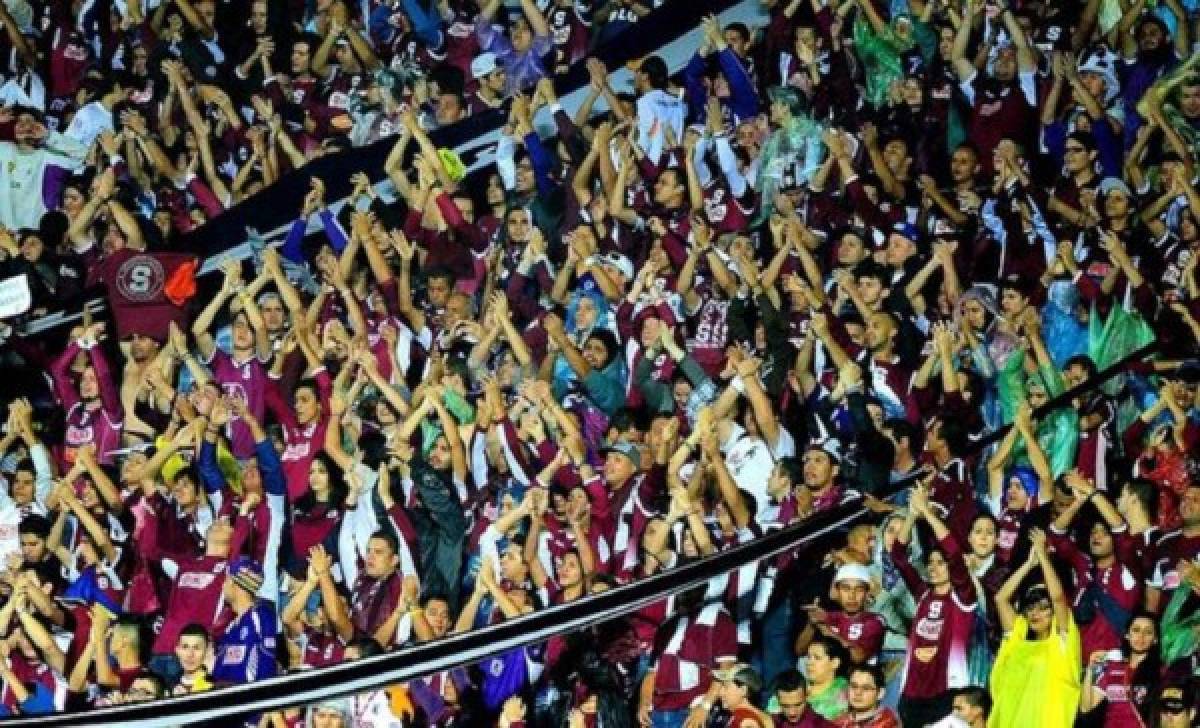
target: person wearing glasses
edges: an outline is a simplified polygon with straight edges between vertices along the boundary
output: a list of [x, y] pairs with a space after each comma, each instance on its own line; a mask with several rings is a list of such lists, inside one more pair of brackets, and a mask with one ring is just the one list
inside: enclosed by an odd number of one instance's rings
[[[1075, 712], [1080, 700], [1082, 663], [1080, 634], [1073, 617], [1070, 605], [1049, 555], [1045, 533], [1039, 528], [1030, 531], [1031, 550], [1028, 559], [1012, 573], [995, 597], [996, 609], [1005, 635], [998, 652], [990, 680], [994, 708], [988, 724], [990, 728], [1069, 728], [1074, 724]], [[1036, 567], [1040, 569], [1044, 583], [1029, 587], [1021, 600], [1019, 614], [1013, 602], [1014, 593]]]
[[851, 668], [848, 681], [848, 712], [836, 720], [834, 724], [837, 728], [900, 728], [900, 722], [896, 713], [891, 709], [882, 705], [886, 681], [879, 667], [871, 664], [861, 664]]

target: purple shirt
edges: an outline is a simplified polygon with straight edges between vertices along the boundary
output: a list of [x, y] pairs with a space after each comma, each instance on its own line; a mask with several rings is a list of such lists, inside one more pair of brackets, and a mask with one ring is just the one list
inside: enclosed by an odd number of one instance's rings
[[[208, 364], [215, 382], [219, 384], [223, 392], [231, 397], [245, 401], [250, 412], [260, 421], [265, 417], [265, 395], [268, 384], [268, 373], [266, 364], [253, 355], [243, 362], [237, 362], [220, 348], [216, 348]], [[230, 441], [232, 454], [239, 459], [253, 457], [255, 450], [255, 443], [248, 427], [242, 419], [234, 417], [230, 420], [226, 433]]]
[[506, 94], [510, 95], [533, 86], [548, 75], [540, 59], [553, 49], [553, 39], [551, 35], [534, 35], [530, 47], [522, 53], [517, 52], [506, 35], [501, 31], [502, 27], [491, 23], [480, 16], [476, 21], [476, 33], [482, 51], [494, 53], [500, 66], [506, 70]]

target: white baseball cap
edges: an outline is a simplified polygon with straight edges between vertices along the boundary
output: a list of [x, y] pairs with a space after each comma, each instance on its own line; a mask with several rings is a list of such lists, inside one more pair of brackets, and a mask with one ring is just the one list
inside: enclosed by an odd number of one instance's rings
[[473, 79], [480, 79], [495, 71], [498, 67], [496, 54], [491, 52], [485, 52], [475, 57], [472, 61], [470, 66]]

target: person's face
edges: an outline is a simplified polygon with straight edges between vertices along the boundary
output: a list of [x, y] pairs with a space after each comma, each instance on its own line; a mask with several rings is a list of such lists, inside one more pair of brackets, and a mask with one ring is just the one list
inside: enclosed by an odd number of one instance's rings
[[260, 306], [260, 310], [266, 328], [270, 333], [275, 333], [283, 330], [286, 322], [286, 313], [283, 305], [281, 301], [272, 298], [264, 301]]
[[622, 454], [617, 452], [609, 452], [606, 456], [604, 469], [607, 482], [618, 483], [623, 482], [634, 475], [636, 471], [634, 464], [629, 458]]
[[896, 332], [895, 324], [889, 314], [878, 313], [872, 316], [867, 324], [866, 339], [868, 348], [873, 352], [885, 351], [890, 345]]
[[857, 234], [845, 234], [839, 241], [837, 247], [837, 252], [838, 264], [845, 266], [854, 265], [862, 261], [866, 256], [866, 249], [863, 241]]
[[[1164, 728], [1189, 728], [1194, 725], [1193, 720], [1196, 715], [1196, 710], [1186, 708], [1177, 711], [1169, 708], [1164, 704], [1160, 710], [1159, 727]], [[1168, 701], [1175, 702], [1183, 702], [1184, 695], [1182, 689], [1171, 687], [1163, 690], [1160, 696], [1160, 702], [1164, 703]]]
[[926, 563], [930, 585], [936, 587], [948, 583], [949, 579], [949, 573], [948, 564], [943, 554], [939, 551], [934, 551], [929, 554]]
[[587, 296], [584, 296], [579, 299], [576, 306], [574, 320], [577, 329], [588, 329], [595, 325], [597, 318], [597, 310], [596, 305], [593, 299]]
[[908, 145], [902, 140], [894, 139], [889, 141], [884, 145], [883, 154], [885, 162], [890, 170], [894, 173], [905, 171], [912, 159], [908, 156]]
[[497, 68], [485, 76], [483, 80], [485, 86], [494, 94], [501, 94], [505, 91], [507, 79], [507, 75], [506, 71], [503, 67], [497, 66]]
[[924, 97], [924, 93], [920, 81], [914, 78], [907, 78], [903, 83], [901, 88], [903, 101], [911, 107], [917, 107], [922, 104]]
[[1053, 607], [1048, 599], [1043, 599], [1023, 609], [1023, 613], [1028, 622], [1031, 632], [1037, 635], [1047, 635], [1051, 626], [1053, 614]]
[[22, 113], [17, 116], [14, 128], [14, 136], [17, 143], [31, 143], [35, 141], [36, 131], [39, 123], [34, 115], [27, 113]]
[[693, 389], [691, 383], [683, 378], [673, 383], [673, 399], [678, 409], [685, 409], [688, 401], [690, 399]]
[[978, 162], [976, 154], [971, 148], [960, 147], [954, 151], [951, 157], [950, 164], [950, 168], [952, 180], [957, 183], [967, 182], [973, 178], [977, 169]]
[[1009, 479], [1006, 491], [1006, 504], [1009, 509], [1015, 512], [1023, 512], [1026, 508], [1029, 500], [1029, 496], [1018, 478], [1014, 477]]
[[998, 80], [1004, 82], [1010, 81], [1015, 77], [1017, 69], [1017, 62], [1015, 49], [1012, 45], [1001, 49], [997, 54], [994, 66], [993, 76]]
[[20, 254], [27, 262], [36, 262], [41, 259], [44, 252], [45, 246], [41, 238], [37, 235], [27, 235], [22, 240], [20, 244]]
[[1039, 386], [1030, 386], [1027, 392], [1027, 399], [1031, 406], [1035, 409], [1046, 403], [1049, 399], [1049, 395], [1043, 387]]
[[750, 123], [743, 123], [738, 126], [736, 130], [736, 140], [739, 147], [744, 150], [749, 151], [754, 151], [757, 147], [758, 132], [754, 125]]
[[823, 685], [828, 683], [835, 678], [840, 661], [830, 657], [824, 645], [818, 644], [811, 644], [807, 651], [806, 673], [810, 684]]
[[233, 346], [235, 351], [244, 352], [251, 350], [255, 344], [255, 339], [254, 332], [245, 313], [241, 312], [234, 318], [231, 326], [233, 339]]
[[909, 258], [916, 254], [916, 247], [914, 243], [906, 238], [898, 234], [892, 234], [888, 238], [885, 250], [885, 254], [884, 258], [887, 265], [898, 268], [902, 266]]
[[294, 408], [299, 424], [305, 425], [315, 420], [318, 416], [320, 412], [320, 402], [317, 393], [310, 387], [303, 387], [296, 390], [294, 396]]
[[135, 679], [126, 693], [127, 701], [131, 703], [146, 702], [156, 699], [158, 696], [156, 685], [153, 681], [145, 679]]
[[298, 76], [308, 73], [311, 62], [311, 49], [307, 42], [298, 42], [293, 44], [291, 56], [291, 72], [293, 76]]
[[1098, 523], [1092, 526], [1089, 536], [1089, 549], [1092, 556], [1097, 559], [1104, 558], [1113, 555], [1113, 536], [1103, 524]]
[[1028, 304], [1028, 298], [1017, 291], [1010, 288], [1002, 289], [1000, 300], [1001, 309], [1005, 315], [1011, 318], [1021, 314], [1025, 309]]
[[1140, 616], [1132, 620], [1126, 634], [1132, 650], [1136, 654], [1146, 654], [1153, 648], [1157, 639], [1157, 629], [1154, 621], [1144, 616]]
[[863, 276], [858, 278], [857, 283], [858, 292], [868, 306], [872, 306], [879, 301], [882, 296], [884, 289], [882, 282], [878, 278], [871, 276]]
[[976, 725], [983, 717], [983, 708], [973, 705], [965, 696], [959, 695], [953, 699], [953, 714], [959, 718], [970, 726]]
[[206, 549], [209, 554], [219, 556], [229, 556], [232, 541], [233, 529], [228, 521], [223, 518], [214, 522], [210, 527], [206, 535]]
[[95, 510], [102, 506], [97, 489], [90, 481], [85, 481], [80, 491], [79, 499], [84, 508], [90, 511]]
[[798, 722], [804, 713], [807, 706], [807, 696], [804, 688], [797, 688], [796, 690], [790, 691], [776, 690], [776, 698], [782, 718], [789, 722]]
[[529, 215], [525, 210], [518, 209], [510, 212], [507, 218], [507, 230], [509, 239], [514, 243], [523, 243], [528, 242], [532, 230], [532, 226]]
[[310, 465], [309, 469], [308, 480], [310, 488], [317, 494], [327, 494], [330, 490], [330, 474], [324, 461], [315, 458]]
[[732, 710], [739, 706], [745, 701], [746, 693], [746, 689], [730, 679], [729, 681], [720, 681], [718, 684], [718, 699], [727, 710]]
[[1104, 214], [1110, 219], [1118, 219], [1123, 218], [1129, 213], [1130, 207], [1129, 199], [1121, 192], [1117, 190], [1112, 190], [1104, 198]]
[[1192, 407], [1195, 399], [1197, 385], [1188, 382], [1182, 379], [1173, 379], [1168, 382], [1169, 390], [1169, 394], [1179, 406], [1186, 410]]
[[829, 454], [819, 449], [811, 449], [805, 453], [802, 459], [804, 483], [808, 488], [818, 491], [822, 490], [831, 484], [836, 471], [832, 460]]
[[450, 612], [448, 603], [437, 599], [433, 599], [428, 602], [425, 608], [425, 617], [432, 633], [435, 638], [440, 638], [446, 635], [450, 625]]
[[189, 509], [195, 505], [197, 501], [197, 488], [195, 482], [187, 475], [180, 475], [173, 482], [171, 486], [171, 492], [172, 496], [178, 505], [184, 509]]
[[312, 728], [349, 728], [344, 716], [339, 712], [330, 708], [319, 708], [312, 713]]
[[673, 169], [668, 169], [660, 175], [654, 184], [654, 201], [660, 205], [673, 205], [677, 203], [682, 193], [682, 189], [677, 171]]
[[1144, 23], [1138, 31], [1138, 43], [1139, 49], [1143, 52], [1152, 52], [1158, 50], [1164, 40], [1163, 30], [1155, 23]]
[[505, 197], [505, 191], [501, 178], [497, 175], [492, 175], [488, 177], [485, 193], [486, 200], [489, 205], [500, 205], [504, 203]]
[[1200, 116], [1200, 84], [1190, 84], [1182, 87], [1180, 94], [1180, 110], [1184, 117], [1190, 119], [1194, 119]]
[[435, 105], [435, 117], [439, 125], [447, 125], [452, 124], [460, 120], [464, 116], [464, 111], [461, 99], [458, 95], [451, 93], [444, 93], [439, 96]]
[[452, 450], [447, 438], [444, 435], [437, 438], [427, 457], [428, 464], [435, 470], [444, 471], [450, 468], [451, 464], [451, 456]]
[[880, 687], [875, 682], [874, 678], [869, 673], [861, 672], [854, 672], [848, 680], [848, 702], [851, 709], [857, 712], [866, 712], [872, 710], [878, 705], [880, 698]]
[[794, 35], [794, 41], [797, 47], [802, 47], [810, 49], [816, 49], [818, 40], [815, 29], [811, 26], [804, 25], [796, 27]]
[[196, 635], [185, 635], [179, 637], [175, 646], [174, 652], [185, 675], [194, 673], [203, 667], [206, 656], [207, 646], [207, 641]]
[[20, 548], [23, 561], [27, 564], [35, 564], [41, 562], [44, 558], [46, 554], [46, 541], [36, 534], [25, 533], [20, 535]]
[[1080, 79], [1084, 86], [1093, 97], [1102, 101], [1105, 99], [1106, 83], [1104, 76], [1094, 71], [1085, 71], [1080, 73]]
[[660, 319], [655, 316], [648, 316], [643, 322], [640, 338], [641, 343], [644, 348], [651, 348], [659, 338], [663, 323]]
[[510, 37], [513, 48], [517, 53], [522, 53], [529, 49], [533, 40], [533, 34], [527, 20], [522, 17], [518, 17], [513, 23], [510, 29]]
[[1194, 484], [1188, 487], [1181, 498], [1179, 505], [1180, 513], [1184, 526], [1191, 528], [1200, 527], [1200, 485]]
[[399, 560], [397, 555], [386, 540], [378, 538], [371, 538], [368, 543], [365, 558], [365, 567], [367, 574], [373, 578], [379, 579], [386, 578], [394, 571]]
[[852, 615], [862, 612], [865, 606], [869, 591], [867, 583], [856, 580], [842, 580], [835, 585], [835, 592], [836, 600], [845, 612]]
[[81, 399], [85, 401], [92, 401], [99, 397], [99, 384], [95, 370], [90, 365], [83, 370], [80, 378], [79, 391]]
[[35, 495], [35, 474], [27, 470], [18, 470], [14, 475], [11, 487], [11, 495], [16, 504], [22, 506], [30, 504], [34, 501]]
[[73, 219], [82, 208], [85, 203], [85, 199], [81, 191], [74, 187], [66, 187], [63, 193], [63, 210], [68, 217]]
[[193, 4], [196, 11], [209, 27], [213, 27], [216, 13], [215, 3], [211, 0], [200, 0]]
[[975, 299], [971, 299], [963, 304], [963, 317], [970, 328], [975, 331], [980, 331], [984, 329], [987, 319], [987, 312], [982, 303]]
[[585, 359], [593, 369], [603, 369], [607, 362], [609, 356], [607, 347], [603, 341], [596, 337], [591, 337], [586, 342], [582, 352]]
[[1068, 384], [1068, 388], [1072, 388], [1084, 382], [1087, 378], [1088, 374], [1085, 368], [1077, 364], [1072, 364], [1064, 370], [1063, 374], [1065, 379]]
[[747, 45], [747, 39], [737, 30], [726, 28], [723, 32], [723, 37], [726, 43], [733, 52], [740, 56], [744, 56]]
[[562, 587], [567, 588], [574, 587], [580, 584], [582, 580], [582, 571], [578, 555], [572, 552], [568, 552], [555, 561], [555, 568], [559, 583]]
[[982, 518], [975, 521], [968, 536], [968, 540], [972, 553], [979, 557], [986, 557], [994, 553], [997, 537], [995, 523], [988, 519]]
[[250, 25], [256, 35], [261, 35], [266, 32], [268, 19], [267, 2], [256, 1], [251, 4], [250, 19]]

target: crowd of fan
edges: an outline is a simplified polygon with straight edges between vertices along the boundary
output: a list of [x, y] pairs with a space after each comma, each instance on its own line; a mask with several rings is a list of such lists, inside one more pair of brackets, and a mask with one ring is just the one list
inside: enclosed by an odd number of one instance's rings
[[[407, 0], [3, 0], [0, 66], [0, 273], [27, 277], [34, 315], [104, 285], [112, 320], [83, 319], [63, 343], [22, 337], [19, 320], [0, 321], [5, 371], [47, 370], [46, 384], [10, 401], [0, 446], [0, 716], [76, 711], [214, 689], [361, 658], [509, 620], [658, 573], [857, 500], [873, 515], [824, 552], [798, 551], [746, 566], [621, 618], [411, 683], [243, 720], [261, 726], [871, 727], [1188, 727], [1196, 717], [1200, 634], [1200, 284], [1196, 272], [1200, 217], [1200, 70], [1194, 70], [1195, 3], [896, 0], [763, 0], [763, 27], [703, 19], [695, 54], [677, 76], [655, 55], [632, 64], [633, 88], [617, 88], [590, 49], [636, 30], [653, 8], [644, 2]], [[198, 296], [179, 236], [319, 156], [394, 136], [382, 184], [357, 175], [348, 204], [331, 210], [317, 178], [284, 244], [224, 266], [219, 291]], [[507, 115], [493, 165], [471, 175], [428, 132], [491, 108]], [[581, 63], [591, 80], [573, 117], [556, 99], [554, 78]], [[1150, 343], [1156, 352], [1070, 398], [1058, 397]]]

